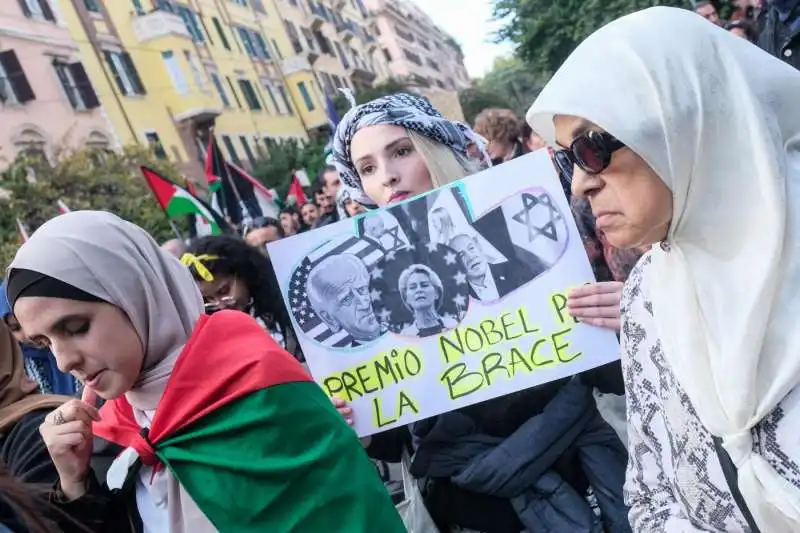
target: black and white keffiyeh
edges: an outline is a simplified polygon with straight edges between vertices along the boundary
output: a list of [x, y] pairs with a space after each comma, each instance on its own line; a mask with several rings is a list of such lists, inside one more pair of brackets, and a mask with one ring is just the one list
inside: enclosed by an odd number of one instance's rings
[[375, 206], [374, 202], [366, 196], [356, 169], [351, 158], [350, 147], [354, 134], [363, 127], [386, 124], [399, 126], [416, 132], [447, 146], [462, 157], [468, 158], [468, 147], [474, 145], [481, 153], [486, 162], [490, 161], [485, 150], [485, 140], [463, 123], [446, 119], [425, 97], [404, 93], [397, 93], [373, 100], [365, 104], [355, 106], [348, 111], [339, 123], [334, 136], [332, 150], [332, 162], [338, 170], [342, 182], [351, 192], [353, 199], [366, 206]]

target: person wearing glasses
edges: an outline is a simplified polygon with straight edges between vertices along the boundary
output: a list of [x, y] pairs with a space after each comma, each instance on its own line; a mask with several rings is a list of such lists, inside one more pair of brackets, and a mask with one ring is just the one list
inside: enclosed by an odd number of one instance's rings
[[[284, 305], [270, 261], [261, 252], [261, 248], [253, 248], [237, 237], [227, 236], [207, 236], [191, 242], [181, 261], [190, 271], [194, 277], [203, 296], [206, 313], [211, 314], [226, 309], [237, 309], [254, 316], [282, 347], [287, 348], [287, 339], [292, 338], [290, 321]], [[297, 346], [288, 346], [290, 353]]]
[[533, 128], [559, 149], [558, 161], [573, 163], [573, 193], [588, 200], [600, 228], [615, 247], [652, 246], [630, 275], [622, 298], [622, 360], [628, 403], [630, 462], [625, 490], [634, 531], [800, 532], [800, 386], [796, 319], [800, 304], [800, 214], [800, 72], [749, 43], [683, 10], [658, 6], [626, 16], [598, 30], [577, 47], [547, 84], [526, 116]]

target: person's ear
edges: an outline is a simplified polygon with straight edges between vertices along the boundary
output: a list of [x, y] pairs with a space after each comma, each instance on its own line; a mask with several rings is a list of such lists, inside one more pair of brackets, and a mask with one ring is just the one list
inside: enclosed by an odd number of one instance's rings
[[318, 313], [321, 319], [328, 325], [329, 329], [335, 333], [341, 330], [341, 325], [332, 313], [324, 310]]

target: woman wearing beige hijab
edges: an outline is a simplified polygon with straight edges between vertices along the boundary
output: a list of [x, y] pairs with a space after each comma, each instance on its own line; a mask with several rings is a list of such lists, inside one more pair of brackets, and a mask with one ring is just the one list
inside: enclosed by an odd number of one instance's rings
[[[67, 403], [47, 417], [40, 429], [61, 478], [55, 498], [67, 514], [96, 531], [140, 530], [172, 533], [222, 531], [322, 531], [334, 522], [349, 532], [401, 531], [402, 524], [378, 476], [356, 438], [303, 368], [247, 315], [233, 310], [204, 316], [202, 298], [189, 271], [160, 247], [140, 228], [108, 213], [72, 212], [45, 223], [19, 251], [8, 271], [8, 299], [28, 338], [51, 348], [60, 367], [85, 383], [84, 399]], [[106, 486], [101, 487], [89, 473], [92, 433], [127, 447], [108, 471]], [[93, 405], [98, 395], [108, 400], [99, 413]]]

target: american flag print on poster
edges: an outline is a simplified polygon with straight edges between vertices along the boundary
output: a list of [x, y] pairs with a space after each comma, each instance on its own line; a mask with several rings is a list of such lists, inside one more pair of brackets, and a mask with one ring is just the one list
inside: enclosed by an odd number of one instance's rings
[[345, 348], [355, 346], [359, 344], [345, 329], [333, 330], [313, 309], [307, 290], [308, 278], [315, 266], [326, 258], [337, 255], [348, 254], [356, 257], [361, 261], [372, 276], [375, 272], [376, 265], [384, 256], [383, 250], [371, 241], [353, 236], [346, 237], [329, 241], [306, 256], [296, 268], [291, 278], [286, 296], [295, 321], [303, 333], [315, 341], [327, 347], [334, 348]]

